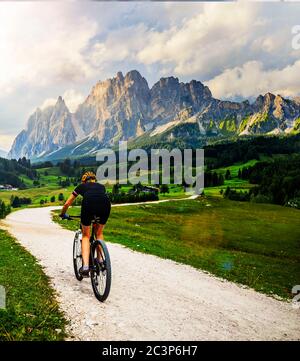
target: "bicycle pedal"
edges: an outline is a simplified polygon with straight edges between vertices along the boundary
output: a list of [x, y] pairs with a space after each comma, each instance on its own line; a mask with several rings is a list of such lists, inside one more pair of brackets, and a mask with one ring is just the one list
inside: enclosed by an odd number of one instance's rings
[[89, 272], [91, 271], [87, 270], [89, 271], [83, 271], [81, 267], [79, 270], [80, 275], [84, 278], [89, 278], [90, 274]]

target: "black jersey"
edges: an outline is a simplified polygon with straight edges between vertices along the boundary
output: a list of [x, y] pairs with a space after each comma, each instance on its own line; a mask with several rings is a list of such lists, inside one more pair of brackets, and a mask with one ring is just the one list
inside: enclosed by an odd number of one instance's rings
[[81, 223], [86, 226], [90, 226], [92, 220], [95, 216], [101, 219], [101, 224], [106, 224], [108, 218], [110, 214], [111, 206], [109, 198], [107, 194], [104, 186], [98, 183], [94, 182], [86, 182], [88, 183], [83, 183], [76, 187], [72, 194], [75, 196], [81, 195], [83, 198], [81, 210]]
[[76, 187], [74, 191], [73, 190], [73, 195], [76, 196], [80, 195], [84, 198], [90, 198], [102, 196], [105, 194], [106, 194], [106, 190], [104, 186], [101, 184], [94, 182], [88, 182], [86, 183], [82, 183]]

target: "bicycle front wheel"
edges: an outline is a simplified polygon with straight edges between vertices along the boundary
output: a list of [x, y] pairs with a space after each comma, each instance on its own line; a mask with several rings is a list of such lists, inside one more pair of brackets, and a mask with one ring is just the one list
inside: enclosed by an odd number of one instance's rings
[[109, 253], [106, 245], [104, 241], [98, 240], [93, 243], [91, 251], [92, 257], [92, 265], [90, 275], [91, 273], [91, 281], [93, 289], [95, 296], [99, 301], [104, 302], [107, 298], [109, 294], [111, 286], [111, 265]]
[[81, 231], [77, 231], [75, 235], [73, 246], [73, 260], [74, 272], [77, 279], [77, 280], [82, 281], [83, 277], [82, 276], [79, 272], [80, 267], [82, 267], [82, 259], [81, 246], [81, 242], [82, 236]]

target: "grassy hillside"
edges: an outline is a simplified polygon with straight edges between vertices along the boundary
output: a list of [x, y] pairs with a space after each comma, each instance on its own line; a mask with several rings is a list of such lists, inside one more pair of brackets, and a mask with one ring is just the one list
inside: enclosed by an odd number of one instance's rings
[[[215, 197], [201, 197], [194, 201], [171, 202], [159, 204], [113, 208], [105, 233], [108, 241], [119, 243], [136, 250], [181, 262], [205, 270], [229, 280], [241, 283], [268, 294], [276, 294], [285, 298], [290, 298], [292, 287], [300, 282], [300, 222], [299, 211], [274, 205], [237, 202]], [[56, 221], [60, 222], [64, 227], [74, 230], [78, 227], [77, 222], [70, 222], [60, 221], [56, 216]], [[72, 214], [79, 214], [79, 208], [72, 208]]]
[[[32, 204], [29, 206], [40, 206], [40, 201], [42, 200], [48, 202], [44, 205], [60, 205], [64, 202], [58, 201], [59, 194], [62, 193], [65, 200], [71, 193], [75, 187], [74, 183], [71, 181], [76, 177], [70, 177], [71, 183], [69, 186], [63, 187], [59, 184], [59, 180], [65, 180], [69, 177], [63, 174], [58, 166], [54, 166], [52, 167], [40, 168], [36, 169], [38, 176], [38, 185], [34, 185], [34, 180], [27, 178], [23, 176], [22, 179], [27, 186], [27, 188], [16, 191], [0, 191], [0, 198], [8, 204], [10, 202], [11, 196], [28, 197], [32, 199]], [[183, 189], [180, 185], [169, 185], [169, 193], [159, 195], [161, 199], [176, 198], [181, 198], [186, 196]], [[127, 192], [133, 187], [130, 185], [122, 185], [121, 191]], [[77, 169], [77, 173], [83, 173], [85, 168], [89, 170], [91, 167], [86, 167], [82, 166]], [[112, 192], [112, 185], [106, 185], [107, 191]], [[55, 202], [51, 202], [51, 197], [55, 197]]]
[[0, 309], [0, 340], [62, 340], [65, 335], [65, 327], [66, 321], [60, 311], [56, 301], [54, 292], [50, 286], [49, 281], [34, 258], [11, 237], [5, 232], [0, 229], [0, 284], [4, 286], [6, 291], [6, 309]]
[[31, 168], [30, 161], [23, 158], [18, 160], [11, 160], [0, 158], [0, 184], [8, 184], [14, 186], [12, 187], [25, 188], [26, 186], [26, 182], [29, 182], [35, 178], [36, 174], [35, 170]]

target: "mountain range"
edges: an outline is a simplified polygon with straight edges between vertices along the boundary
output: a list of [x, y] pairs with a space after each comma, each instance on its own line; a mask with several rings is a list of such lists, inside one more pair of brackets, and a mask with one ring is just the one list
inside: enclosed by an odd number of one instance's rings
[[97, 82], [84, 102], [79, 105], [75, 113], [71, 113], [60, 95], [55, 105], [49, 106], [44, 109], [37, 108], [27, 121], [27, 127], [16, 138], [8, 155], [9, 158], [27, 157], [33, 159], [60, 159], [66, 156], [75, 157], [95, 154], [99, 148], [113, 146], [120, 140], [127, 140], [138, 144], [155, 143], [157, 139], [167, 143], [176, 140], [181, 141], [185, 139], [199, 141], [213, 137], [222, 138], [234, 135], [279, 134], [296, 133], [300, 131], [300, 98], [289, 99], [270, 93], [258, 96], [255, 101], [251, 103], [247, 100], [242, 102], [225, 101], [214, 98], [209, 88], [199, 81], [193, 80], [187, 83], [180, 82], [178, 78], [172, 77], [162, 78], [150, 88], [145, 78], [137, 70], [133, 70], [124, 75], [119, 71], [114, 78]]

